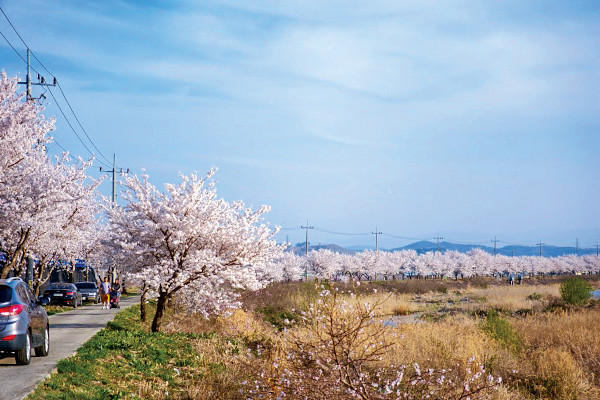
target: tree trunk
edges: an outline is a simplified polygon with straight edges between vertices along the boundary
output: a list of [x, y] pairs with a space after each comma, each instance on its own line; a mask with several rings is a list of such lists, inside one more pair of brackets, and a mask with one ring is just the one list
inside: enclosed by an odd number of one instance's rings
[[144, 285], [141, 296], [140, 303], [140, 319], [142, 322], [146, 322], [147, 311], [146, 310], [146, 297], [148, 292], [148, 288], [144, 287], [146, 286]]
[[9, 261], [5, 263], [0, 273], [0, 279], [6, 279], [9, 273], [12, 269], [16, 267], [16, 262], [18, 258], [18, 255], [22, 252], [26, 245], [28, 241], [31, 228], [29, 228], [25, 231], [21, 230], [21, 236], [18, 244], [15, 250], [12, 255], [6, 254]]
[[163, 315], [169, 296], [167, 292], [160, 292], [158, 298], [157, 307], [154, 318], [152, 324], [152, 329], [151, 327], [152, 332], [160, 332], [160, 329]]

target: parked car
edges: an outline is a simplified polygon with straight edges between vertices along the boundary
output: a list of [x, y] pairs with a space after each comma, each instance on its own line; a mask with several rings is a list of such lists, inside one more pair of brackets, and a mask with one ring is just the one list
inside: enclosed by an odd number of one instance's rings
[[64, 283], [56, 282], [58, 283], [53, 283], [43, 292], [43, 297], [49, 298], [50, 304], [71, 305], [75, 308], [82, 304], [83, 300], [82, 298], [82, 294], [79, 290], [74, 284], [70, 283]]
[[76, 282], [75, 285], [78, 288], [82, 295], [82, 300], [91, 300], [96, 303], [100, 303], [100, 298], [97, 284], [94, 282]]
[[0, 353], [9, 353], [14, 354], [17, 365], [26, 365], [30, 363], [31, 357], [31, 348], [34, 348], [36, 356], [46, 357], [49, 352], [49, 325], [47, 313], [42, 306], [48, 304], [48, 299], [35, 300], [35, 296], [26, 284], [19, 278], [10, 278], [8, 279], [0, 279]]

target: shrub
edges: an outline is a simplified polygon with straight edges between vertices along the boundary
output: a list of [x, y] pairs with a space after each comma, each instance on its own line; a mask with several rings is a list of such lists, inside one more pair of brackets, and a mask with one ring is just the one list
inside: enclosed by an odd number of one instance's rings
[[440, 286], [436, 288], [436, 290], [437, 292], [442, 294], [446, 294], [448, 293], [448, 289], [447, 288], [443, 286]]
[[527, 300], [534, 301], [538, 301], [542, 299], [543, 297], [543, 295], [541, 293], [535, 292], [526, 297]]
[[281, 332], [282, 346], [281, 351], [272, 354], [263, 368], [257, 367], [255, 360], [251, 359], [247, 371], [252, 374], [252, 379], [241, 382], [244, 387], [241, 392], [247, 398], [308, 398], [318, 400], [343, 400], [353, 398], [366, 400], [435, 398], [442, 399], [487, 399], [502, 380], [487, 373], [484, 365], [474, 357], [445, 369], [427, 368], [416, 363], [409, 365], [394, 365], [383, 359], [398, 339], [395, 331], [387, 326], [376, 312], [381, 304], [379, 299], [372, 303], [365, 302], [365, 297], [341, 296], [333, 287], [331, 291], [323, 288], [318, 299], [302, 314], [297, 326]]
[[563, 282], [560, 287], [560, 293], [563, 300], [566, 304], [577, 305], [582, 305], [586, 303], [591, 297], [592, 286], [585, 280], [580, 277], [573, 277]]
[[263, 315], [263, 320], [269, 323], [281, 331], [297, 320], [299, 316], [295, 313], [277, 306], [256, 307], [256, 311]]
[[510, 324], [509, 322], [499, 316], [498, 311], [491, 311], [487, 313], [486, 321], [482, 324], [482, 329], [486, 334], [499, 342], [509, 350], [517, 352], [522, 348], [522, 341], [518, 334]]

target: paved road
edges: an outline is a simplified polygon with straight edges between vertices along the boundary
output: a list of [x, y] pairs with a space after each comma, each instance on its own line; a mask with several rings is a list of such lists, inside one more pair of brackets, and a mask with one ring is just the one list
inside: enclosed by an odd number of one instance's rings
[[[77, 308], [68, 312], [54, 315], [49, 317], [50, 323], [50, 351], [47, 357], [33, 357], [29, 366], [16, 366], [14, 357], [0, 359], [0, 400], [21, 400], [34, 389], [40, 381], [50, 374], [56, 367], [57, 361], [73, 355], [77, 349], [113, 319], [118, 309], [103, 310], [100, 304]], [[135, 304], [139, 301], [138, 297], [121, 298], [121, 308]]]

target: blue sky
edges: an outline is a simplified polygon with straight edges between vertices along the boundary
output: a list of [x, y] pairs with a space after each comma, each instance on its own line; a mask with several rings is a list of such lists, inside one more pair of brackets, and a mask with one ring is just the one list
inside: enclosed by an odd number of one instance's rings
[[[118, 165], [138, 172], [144, 167], [156, 185], [177, 180], [178, 173], [203, 172], [217, 165], [220, 194], [228, 200], [240, 199], [251, 205], [271, 204], [270, 222], [290, 229], [308, 223], [324, 230], [365, 235], [336, 235], [314, 230], [309, 240], [314, 243], [372, 244], [376, 225], [381, 232], [380, 246], [392, 248], [411, 242], [394, 236], [429, 239], [438, 234], [450, 240], [488, 242], [496, 235], [505, 242], [531, 244], [539, 242], [562, 244], [592, 246], [600, 239], [600, 163], [598, 155], [600, 144], [600, 5], [594, 1], [483, 1], [304, 1], [300, 2], [192, 1], [80, 1], [5, 0], [0, 3], [36, 55], [56, 75], [90, 136], [105, 155], [117, 154]], [[49, 100], [45, 114], [57, 116], [56, 139], [75, 155], [89, 156]], [[4, 41], [0, 45], [1, 67], [12, 75], [26, 71], [22, 63]], [[304, 241], [304, 230], [286, 229], [278, 237], [295, 242]], [[4, 20], [0, 28], [24, 55], [24, 48]]]

